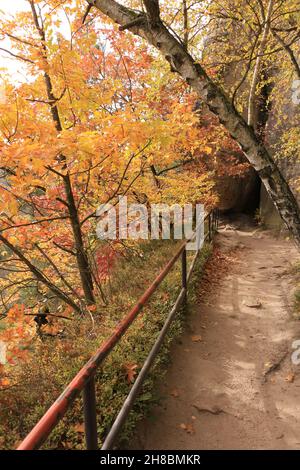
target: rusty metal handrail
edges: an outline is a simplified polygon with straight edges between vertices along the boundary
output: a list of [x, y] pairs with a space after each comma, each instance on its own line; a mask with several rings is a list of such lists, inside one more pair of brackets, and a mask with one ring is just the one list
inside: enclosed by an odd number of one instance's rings
[[[153, 351], [157, 353], [175, 313], [182, 301], [186, 296], [187, 284], [192, 272], [198, 252], [196, 253], [188, 273], [186, 263], [186, 244], [195, 237], [195, 233], [192, 238], [183, 242], [179, 249], [140, 298], [136, 304], [118, 325], [109, 339], [105, 341], [90, 359], [76, 375], [62, 393], [43, 416], [18, 447], [17, 450], [31, 450], [38, 449], [45, 441], [51, 432], [62, 418], [72, 403], [82, 390], [83, 393], [86, 447], [90, 450], [98, 449], [97, 438], [96, 409], [95, 387], [94, 378], [97, 369], [119, 341], [133, 322], [146, 303], [170, 271], [181, 255], [182, 257], [182, 289], [162, 329], [158, 339], [155, 343], [151, 351], [150, 356]], [[218, 214], [217, 210], [213, 210], [205, 216], [204, 221], [208, 218], [208, 231], [204, 238], [211, 241], [214, 233], [217, 228], [218, 218]], [[149, 355], [129, 395], [131, 398], [131, 407], [133, 403], [132, 396], [135, 398], [138, 392], [137, 388], [138, 380], [142, 382], [153, 361], [151, 356], [151, 362], [149, 365]], [[111, 445], [112, 441], [111, 437], [115, 438], [116, 432], [120, 431], [120, 425], [116, 426], [114, 422], [113, 428], [115, 435], [110, 434], [110, 442], [105, 441], [107, 445]], [[122, 424], [128, 414], [126, 411], [126, 416], [122, 418]], [[159, 344], [156, 343], [160, 340]]]

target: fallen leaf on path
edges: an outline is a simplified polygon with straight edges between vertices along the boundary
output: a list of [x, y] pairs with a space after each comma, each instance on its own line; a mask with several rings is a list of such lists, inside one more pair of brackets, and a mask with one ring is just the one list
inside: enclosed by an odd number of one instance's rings
[[177, 398], [180, 394], [178, 390], [179, 389], [175, 389], [171, 391], [170, 394], [172, 396]]
[[195, 432], [194, 428], [192, 423], [189, 423], [185, 424], [186, 423], [181, 423], [180, 426], [180, 428], [187, 432], [189, 434], [194, 434]]
[[262, 306], [262, 304], [260, 300], [256, 299], [257, 300], [250, 300], [242, 302], [248, 307], [251, 308], [261, 308]]
[[212, 405], [200, 406], [196, 404], [192, 405], [197, 409], [198, 412], [207, 412], [216, 415], [218, 415], [225, 412], [220, 406], [216, 405]]
[[292, 373], [290, 373], [285, 377], [285, 381], [291, 383], [293, 383], [295, 378], [295, 374], [291, 372]]
[[201, 342], [202, 340], [202, 339], [201, 335], [195, 335], [191, 337], [192, 342]]

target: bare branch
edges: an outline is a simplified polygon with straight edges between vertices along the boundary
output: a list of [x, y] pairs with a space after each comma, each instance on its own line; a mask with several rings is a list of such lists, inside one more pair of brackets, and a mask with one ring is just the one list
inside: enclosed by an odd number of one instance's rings
[[35, 278], [47, 287], [59, 298], [72, 307], [75, 311], [80, 312], [80, 309], [74, 301], [50, 281], [22, 252], [21, 250], [14, 245], [7, 239], [0, 234], [0, 241], [12, 251], [30, 270], [34, 274]]
[[288, 54], [290, 58], [295, 70], [298, 77], [300, 80], [300, 66], [292, 49], [290, 45], [284, 41], [274, 28], [271, 28], [271, 31], [274, 37]]
[[0, 51], [1, 50], [17, 59], [24, 61], [28, 63], [34, 64], [36, 63], [32, 60], [28, 58], [21, 56], [6, 49], [2, 47], [0, 47]]

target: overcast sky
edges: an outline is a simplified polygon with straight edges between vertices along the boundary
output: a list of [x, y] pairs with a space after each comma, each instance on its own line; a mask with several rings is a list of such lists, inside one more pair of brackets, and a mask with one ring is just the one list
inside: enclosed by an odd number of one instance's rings
[[25, 0], [10, 0], [12, 1], [6, 0], [0, 0], [0, 8], [1, 10], [6, 12], [13, 13], [17, 11], [18, 10], [28, 8], [28, 2]]
[[[19, 61], [9, 57], [5, 52], [0, 51], [0, 67], [4, 67], [7, 68], [11, 75], [15, 77], [17, 81], [24, 80], [24, 69]], [[28, 2], [25, 0], [0, 0], [0, 12], [5, 14], [14, 15], [18, 11], [23, 11], [29, 8]], [[9, 49], [9, 45], [10, 45], [9, 41], [0, 41], [0, 47], [5, 47]]]
[[[5, 67], [18, 83], [26, 80], [26, 67], [22, 62], [15, 59], [8, 54], [0, 50], [0, 68]], [[30, 10], [30, 6], [27, 0], [0, 0], [0, 14], [9, 15], [15, 15], [19, 11], [23, 11]], [[60, 30], [64, 35], [64, 29], [69, 32], [69, 26], [66, 19], [63, 15], [61, 18], [62, 24]], [[10, 40], [5, 40], [0, 42], [0, 46], [9, 50], [11, 47]], [[0, 72], [0, 78], [1, 76], [1, 70]]]

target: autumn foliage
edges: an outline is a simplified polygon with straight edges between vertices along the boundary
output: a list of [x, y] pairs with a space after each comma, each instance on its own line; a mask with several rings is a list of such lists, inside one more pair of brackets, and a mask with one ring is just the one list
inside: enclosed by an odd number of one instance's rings
[[[208, 210], [219, 204], [218, 183], [223, 177], [242, 178], [250, 168], [237, 144], [191, 86], [176, 73], [176, 69], [145, 41], [118, 26], [96, 8], [88, 9], [86, 0], [26, 0], [23, 10], [11, 15], [0, 9], [0, 52], [14, 67], [1, 67], [0, 88], [0, 347], [0, 392], [4, 392], [3, 407], [4, 424], [0, 426], [0, 444], [7, 438], [6, 447], [12, 447], [31, 427], [98, 345], [108, 337], [113, 328], [153, 279], [154, 275], [173, 253], [174, 241], [162, 245], [135, 241], [101, 241], [96, 237], [97, 209], [101, 204], [110, 203], [118, 209], [119, 196], [127, 196], [129, 203], [143, 203], [149, 208], [152, 203], [203, 203]], [[161, 19], [182, 47], [202, 63], [207, 75], [228, 94], [228, 107], [246, 117], [250, 106], [257, 107], [253, 131], [273, 153], [294, 158], [299, 145], [299, 111], [289, 114], [289, 89], [292, 78], [300, 76], [297, 56], [299, 52], [299, 9], [296, 1], [275, 3], [265, 45], [261, 38], [266, 25], [265, 11], [272, 1], [246, 2], [235, 0], [193, 2], [195, 1], [161, 1]], [[132, 330], [121, 349], [117, 348], [104, 367], [102, 380], [96, 385], [108, 409], [102, 413], [100, 435], [104, 435], [147, 355], [146, 348], [158, 332], [173, 300], [172, 279], [177, 282], [179, 273], [174, 271], [164, 293], [160, 292]], [[78, 422], [76, 406], [68, 430], [61, 425], [62, 437], [53, 436], [53, 445], [66, 449], [82, 445], [83, 423]], [[207, 266], [202, 283], [205, 292], [217, 285], [216, 262], [222, 273], [228, 261], [216, 251]], [[276, 141], [267, 124], [271, 107], [273, 128], [280, 135]], [[17, 435], [6, 437], [6, 424], [9, 420]], [[127, 1], [127, 7], [137, 9], [147, 2]], [[22, 405], [34, 411], [30, 417], [22, 417]], [[151, 401], [151, 395], [146, 386], [141, 402]], [[184, 431], [190, 432], [189, 425], [182, 424]], [[175, 323], [174, 330], [178, 333], [180, 325]]]
[[[0, 24], [0, 34], [9, 44], [8, 52], [26, 73], [28, 79], [15, 82], [4, 70], [1, 83], [5, 99], [0, 103], [1, 211], [0, 221], [1, 271], [0, 289], [2, 313], [6, 326], [2, 336], [9, 345], [8, 362], [26, 356], [26, 346], [35, 333], [35, 318], [39, 335], [46, 327], [49, 315], [70, 318], [93, 314], [108, 301], [102, 288], [111, 273], [117, 253], [126, 250], [125, 244], [103, 245], [97, 240], [95, 230], [97, 207], [102, 203], [117, 204], [119, 195], [126, 195], [131, 202], [204, 203], [211, 207], [217, 200], [213, 192], [214, 174], [229, 171], [238, 174], [245, 168], [234, 159], [237, 149], [211, 116], [199, 111], [194, 95], [146, 45], [129, 35], [124, 36], [109, 22], [99, 21], [94, 15], [83, 24], [85, 2], [49, 2], [30, 1], [27, 10], [12, 18], [2, 13]], [[219, 161], [215, 157], [221, 147], [227, 158]], [[4, 375], [2, 386], [7, 383]]]

